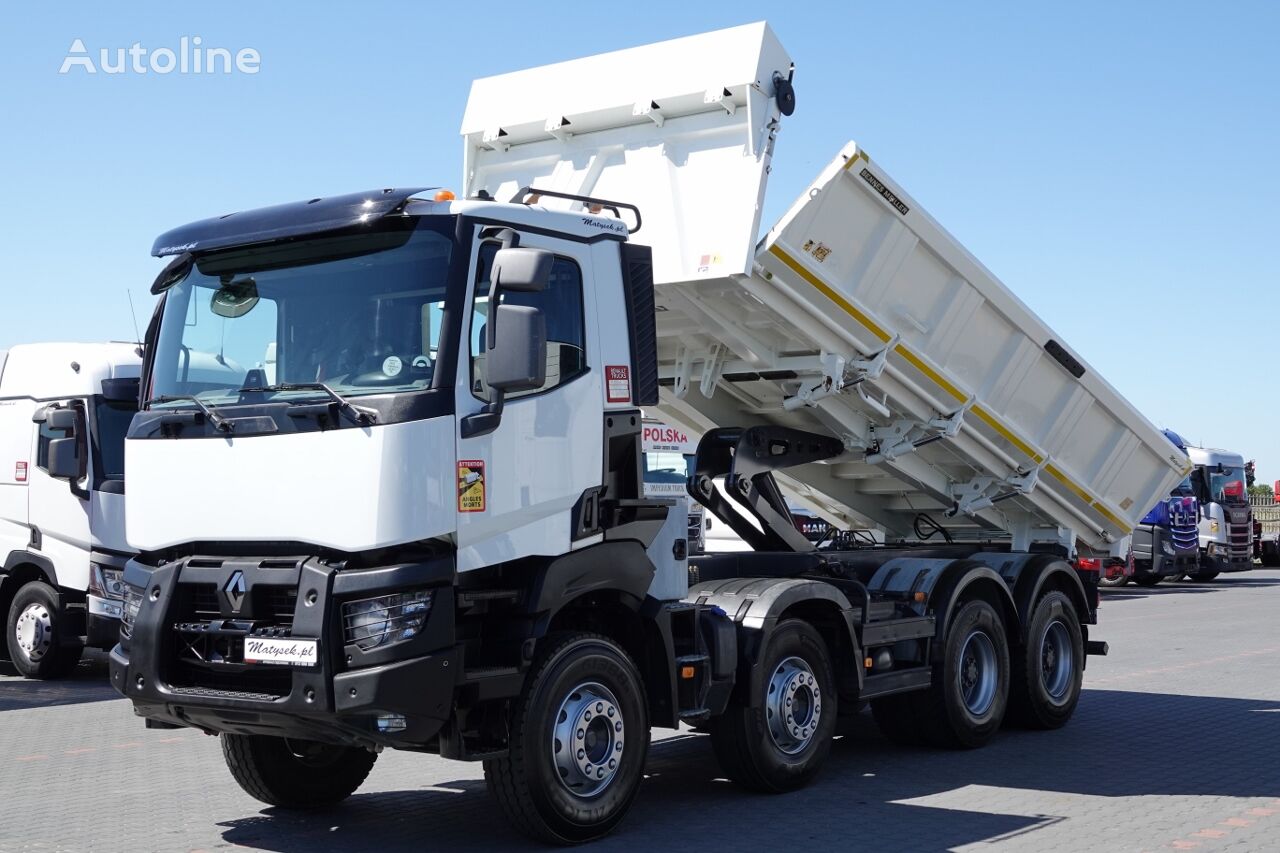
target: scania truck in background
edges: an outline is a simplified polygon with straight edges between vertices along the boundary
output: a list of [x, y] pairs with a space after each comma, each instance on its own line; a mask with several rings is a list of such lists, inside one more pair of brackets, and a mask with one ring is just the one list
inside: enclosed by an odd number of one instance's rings
[[[1176, 486], [1168, 497], [1161, 500], [1143, 518], [1132, 534], [1132, 542], [1134, 569], [1133, 581], [1140, 586], [1154, 586], [1163, 579], [1178, 579], [1188, 572], [1198, 571], [1199, 562], [1199, 507], [1190, 475]], [[1188, 446], [1178, 434], [1170, 430], [1163, 430], [1164, 434], [1175, 447], [1186, 454]]]
[[1248, 500], [1246, 488], [1245, 461], [1242, 455], [1225, 450], [1188, 446], [1187, 453], [1195, 467], [1191, 475], [1192, 485], [1200, 506], [1199, 527], [1200, 566], [1188, 573], [1191, 579], [1201, 581], [1214, 580], [1220, 573], [1248, 571], [1253, 567], [1253, 534], [1252, 511]]
[[645, 417], [642, 421], [642, 439], [644, 494], [646, 498], [671, 499], [686, 506], [688, 511], [687, 546], [689, 554], [700, 554], [704, 551], [706, 522], [703, 507], [691, 499], [687, 491], [687, 482], [691, 475], [696, 444], [684, 429]]
[[[620, 821], [638, 793], [652, 727], [705, 729], [727, 776], [748, 788], [779, 793], [809, 783], [826, 759], [837, 720], [869, 705], [889, 738], [961, 747], [986, 744], [1009, 716], [1039, 729], [1064, 725], [1075, 711], [1096, 618], [1097, 579], [1070, 566], [1078, 547], [1108, 553], [1186, 472], [1185, 457], [944, 231], [861, 149], [848, 144], [759, 244], [759, 211], [780, 125], [796, 106], [791, 60], [763, 23], [475, 81], [464, 118], [464, 190], [386, 189], [238, 213], [182, 226], [158, 238], [152, 253], [171, 259], [153, 286], [161, 300], [147, 338], [146, 397], [127, 438], [129, 563], [122, 640], [111, 656], [111, 681], [151, 727], [189, 726], [220, 736], [228, 769], [247, 792], [278, 807], [316, 807], [348, 797], [386, 747], [483, 762], [486, 782], [511, 823], [533, 837], [566, 844], [601, 837]], [[689, 558], [684, 503], [644, 496], [642, 409], [701, 431], [688, 491], [756, 550]], [[778, 486], [780, 480], [831, 515], [886, 530], [886, 546], [819, 551], [793, 525]], [[204, 350], [246, 365], [272, 349], [275, 376], [253, 367], [221, 383], [192, 382], [181, 373], [183, 354]], [[739, 512], [717, 498], [715, 479], [738, 497]]]
[[124, 530], [124, 438], [137, 407], [140, 348], [137, 344], [94, 344], [52, 343], [20, 345], [0, 353], [0, 559], [0, 613], [4, 620], [5, 643], [0, 648], [22, 676], [51, 679], [66, 675], [78, 662], [86, 646], [110, 650], [117, 642], [124, 589], [122, 574], [129, 553]]

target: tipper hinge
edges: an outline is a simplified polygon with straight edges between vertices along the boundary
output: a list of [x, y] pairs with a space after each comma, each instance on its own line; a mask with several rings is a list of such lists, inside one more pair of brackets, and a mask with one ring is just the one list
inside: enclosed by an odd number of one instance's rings
[[965, 414], [975, 400], [971, 397], [962, 407], [949, 415], [940, 415], [924, 422], [907, 419], [896, 420], [886, 427], [873, 427], [874, 449], [867, 454], [864, 461], [868, 464], [877, 464], [890, 461], [911, 453], [928, 444], [947, 438], [953, 438], [959, 433]]
[[[896, 335], [886, 343], [885, 347], [869, 357], [849, 357], [831, 353], [821, 353], [820, 360], [823, 375], [821, 380], [813, 385], [802, 385], [794, 396], [783, 400], [783, 409], [791, 411], [807, 406], [815, 406], [819, 400], [841, 392], [847, 388], [859, 386], [864, 382], [877, 380], [883, 372], [889, 355], [900, 340]], [[859, 395], [874, 408], [881, 408], [858, 387]]]
[[966, 482], [953, 485], [950, 491], [954, 504], [943, 513], [947, 518], [962, 514], [970, 515], [990, 507], [999, 502], [1029, 493], [1034, 489], [1037, 483], [1040, 470], [1038, 466], [1026, 471], [1018, 471], [1002, 479], [989, 476], [978, 476]]

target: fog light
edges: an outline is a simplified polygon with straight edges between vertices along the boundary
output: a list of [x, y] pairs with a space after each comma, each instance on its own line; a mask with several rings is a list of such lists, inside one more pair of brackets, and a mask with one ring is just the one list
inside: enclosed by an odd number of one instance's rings
[[407, 727], [407, 722], [404, 715], [396, 714], [382, 714], [377, 717], [377, 728], [380, 733], [392, 733], [404, 731]]
[[345, 642], [354, 644], [363, 651], [369, 651], [378, 647], [407, 640], [417, 635], [424, 625], [431, 606], [433, 594], [429, 589], [411, 593], [400, 593], [344, 603], [343, 608]]

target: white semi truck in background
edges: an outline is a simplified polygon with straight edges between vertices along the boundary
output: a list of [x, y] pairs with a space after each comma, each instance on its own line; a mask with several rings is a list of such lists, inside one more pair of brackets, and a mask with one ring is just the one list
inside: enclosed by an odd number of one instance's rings
[[38, 679], [65, 676], [80, 659], [85, 646], [109, 649], [117, 643], [124, 590], [122, 575], [129, 552], [124, 529], [124, 438], [137, 407], [141, 348], [136, 344], [53, 343], [20, 345], [0, 353], [0, 549], [0, 615], [4, 620], [5, 641], [0, 648], [20, 674]]
[[1192, 580], [1211, 581], [1221, 573], [1246, 571], [1253, 568], [1253, 518], [1246, 487], [1245, 461], [1242, 455], [1225, 450], [1188, 446], [1187, 453], [1195, 467], [1191, 474], [1191, 483], [1200, 508], [1199, 527], [1200, 558], [1199, 566], [1188, 574]]
[[[791, 61], [766, 25], [757, 24], [476, 81], [464, 116], [465, 199], [435, 188], [386, 189], [238, 213], [182, 226], [158, 238], [152, 253], [172, 259], [153, 286], [161, 301], [147, 337], [144, 405], [128, 433], [128, 597], [110, 679], [151, 727], [189, 726], [221, 736], [227, 767], [248, 793], [279, 807], [318, 807], [354, 792], [384, 747], [480, 761], [502, 811], [521, 832], [556, 843], [601, 837], [623, 818], [639, 789], [652, 727], [705, 729], [728, 777], [755, 791], [791, 791], [811, 781], [827, 756], [837, 720], [869, 705], [891, 739], [973, 748], [991, 740], [1008, 717], [1041, 729], [1064, 725], [1076, 708], [1087, 654], [1096, 654], [1097, 577], [1072, 569], [1077, 548], [1109, 553], [1189, 467], [1160, 434], [941, 228], [861, 149], [849, 144], [757, 247], [760, 206], [780, 124], [795, 106]], [[642, 408], [701, 429], [689, 492], [756, 550], [688, 558], [685, 506], [644, 493]], [[821, 552], [793, 526], [778, 484], [850, 524], [883, 528], [887, 544]], [[274, 376], [257, 367], [218, 383], [183, 377], [184, 354], [208, 350], [245, 365], [273, 350]], [[742, 509], [716, 497], [718, 478]]]

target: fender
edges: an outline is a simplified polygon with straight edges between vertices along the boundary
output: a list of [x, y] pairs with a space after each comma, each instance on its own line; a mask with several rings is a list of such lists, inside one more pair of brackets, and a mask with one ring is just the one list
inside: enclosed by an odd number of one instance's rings
[[57, 590], [61, 590], [54, 565], [48, 557], [25, 550], [16, 550], [10, 552], [5, 562], [0, 574], [8, 575], [19, 566], [26, 565], [31, 565], [41, 570], [48, 579], [51, 585]]
[[935, 658], [940, 654], [952, 620], [959, 604], [964, 598], [964, 592], [977, 582], [991, 581], [983, 587], [996, 589], [996, 595], [1003, 610], [1007, 628], [1022, 634], [1022, 620], [1006, 581], [990, 567], [973, 559], [955, 560], [944, 570], [930, 597], [930, 604], [937, 618], [937, 631], [933, 651]]
[[975, 555], [970, 559], [988, 566], [999, 573], [1011, 588], [1020, 623], [1019, 638], [1025, 642], [1035, 604], [1049, 583], [1061, 584], [1074, 605], [1082, 625], [1094, 624], [1096, 619], [1089, 607], [1083, 584], [1078, 575], [1063, 558], [1048, 554], [1015, 554], [985, 553]]
[[[847, 639], [853, 652], [850, 661], [861, 662], [862, 654], [855, 627], [855, 610], [845, 595], [833, 585], [822, 581], [799, 578], [749, 578], [711, 581], [692, 587], [684, 600], [688, 602], [716, 606], [723, 610], [737, 626], [739, 646], [737, 689], [737, 699], [755, 706], [760, 704], [764, 674], [760, 664], [760, 655], [781, 616], [794, 604], [824, 602], [839, 613], [838, 640]], [[844, 682], [848, 676], [841, 674], [837, 650], [832, 649], [832, 662], [838, 681]], [[851, 666], [857, 686], [861, 687], [863, 672], [861, 666]]]
[[530, 614], [545, 614], [544, 626], [563, 607], [588, 592], [615, 591], [623, 593], [623, 601], [634, 610], [638, 610], [652, 582], [656, 570], [643, 545], [636, 541], [625, 540], [601, 543], [574, 551], [550, 561], [534, 576], [529, 590], [527, 610]]

